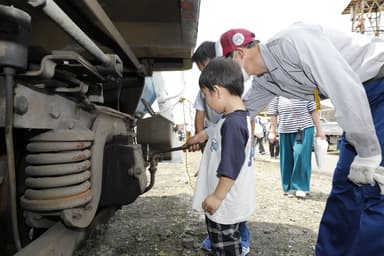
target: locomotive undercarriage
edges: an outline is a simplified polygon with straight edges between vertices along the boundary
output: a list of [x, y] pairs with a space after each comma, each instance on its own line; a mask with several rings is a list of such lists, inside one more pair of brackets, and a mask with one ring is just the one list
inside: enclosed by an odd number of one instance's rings
[[[58, 93], [50, 94], [42, 89], [46, 84], [40, 82], [37, 86], [25, 83], [17, 77], [14, 93], [14, 122], [13, 130], [14, 150], [13, 154], [17, 155], [18, 163], [15, 172], [17, 183], [16, 200], [18, 226], [24, 226], [25, 230], [20, 240], [27, 241], [34, 238], [30, 230], [48, 229], [58, 221], [63, 222], [67, 227], [82, 228], [89, 226], [96, 214], [103, 206], [100, 202], [103, 197], [117, 197], [122, 199], [105, 205], [118, 207], [126, 202], [131, 202], [146, 189], [147, 181], [144, 157], [140, 146], [136, 142], [136, 136], [133, 129], [135, 118], [104, 106], [98, 106], [87, 99], [86, 95], [70, 92], [60, 95]], [[108, 195], [108, 189], [103, 189], [103, 172], [109, 172], [109, 184], [113, 184], [114, 179], [121, 178], [118, 174], [114, 177], [113, 170], [105, 169], [104, 157], [106, 145], [122, 145], [131, 149], [122, 153], [132, 154], [123, 156], [136, 160], [124, 165], [119, 171], [125, 172], [131, 179], [124, 185], [138, 187], [125, 196], [120, 194], [116, 195]], [[10, 212], [9, 185], [8, 151], [6, 145], [1, 145], [0, 164], [1, 193], [2, 205], [0, 212], [0, 219], [11, 221], [12, 212]], [[121, 155], [114, 156], [109, 154], [108, 162], [121, 162]], [[0, 93], [0, 101], [5, 102], [5, 93]], [[49, 89], [57, 91], [60, 87], [55, 87], [51, 84]], [[115, 137], [123, 137], [124, 141], [120, 139], [116, 144]], [[0, 82], [0, 91], [6, 87]], [[5, 133], [2, 128], [0, 136], [5, 137]]]
[[[0, 251], [6, 255], [19, 250], [46, 230], [62, 222], [66, 228], [76, 229], [89, 227], [99, 212], [107, 208], [115, 209], [134, 200], [142, 193], [148, 190], [146, 170], [147, 163], [141, 145], [137, 143], [136, 134], [134, 128], [138, 119], [129, 114], [119, 111], [119, 102], [115, 103], [115, 108], [103, 104], [105, 99], [103, 93], [107, 86], [121, 87], [123, 83], [122, 67], [118, 57], [113, 55], [107, 55], [109, 64], [100, 66], [87, 61], [78, 52], [64, 50], [44, 53], [37, 59], [28, 59], [25, 53], [27, 46], [26, 36], [21, 34], [28, 31], [28, 15], [14, 8], [0, 5], [0, 18], [16, 28], [16, 32], [1, 30], [0, 48], [7, 50], [7, 55], [0, 56], [0, 152], [0, 223], [2, 227], [0, 247]], [[30, 48], [30, 56], [36, 56], [36, 49]], [[120, 89], [114, 93], [119, 97]], [[9, 33], [14, 38], [8, 39]], [[141, 83], [135, 87], [143, 87]]]

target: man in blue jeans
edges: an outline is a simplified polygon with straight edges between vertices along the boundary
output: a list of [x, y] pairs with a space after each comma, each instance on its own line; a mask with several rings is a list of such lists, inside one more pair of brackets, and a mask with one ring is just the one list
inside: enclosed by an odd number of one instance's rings
[[[200, 132], [205, 128], [209, 126], [213, 125], [218, 122], [222, 115], [215, 112], [209, 107], [205, 100], [202, 93], [199, 91], [195, 101], [194, 106], [196, 110], [195, 119], [195, 129], [196, 133]], [[192, 57], [193, 62], [195, 62], [200, 71], [204, 70], [205, 66], [213, 59], [216, 57], [215, 46], [215, 42], [205, 41], [197, 48]], [[242, 255], [247, 255], [250, 250], [250, 238], [249, 231], [246, 225], [246, 222], [241, 222], [239, 226], [240, 233], [242, 246]], [[211, 251], [211, 242], [208, 235], [203, 241], [201, 247], [207, 251]]]
[[[217, 49], [222, 49], [221, 54], [215, 54], [231, 58], [241, 66], [245, 78], [254, 75], [252, 87], [243, 98], [251, 117], [260, 112], [276, 96], [281, 96], [313, 101], [315, 88], [324, 96], [330, 98], [335, 107], [337, 121], [345, 132], [341, 145], [339, 159], [333, 177], [333, 186], [321, 221], [316, 248], [316, 256], [341, 256], [384, 255], [384, 238], [382, 234], [384, 229], [384, 171], [383, 164], [384, 134], [384, 40], [377, 37], [339, 31], [333, 28], [319, 25], [298, 22], [281, 31], [265, 43], [258, 43], [253, 33], [244, 29], [232, 29], [222, 34]], [[195, 136], [195, 143], [199, 143], [210, 133], [209, 129]]]
[[[382, 232], [384, 228], [384, 190], [383, 181], [378, 175], [373, 177], [376, 179], [377, 185], [367, 184], [356, 185], [347, 178], [350, 166], [353, 160], [357, 155], [355, 148], [348, 142], [344, 133], [340, 142], [340, 154], [338, 163], [334, 172], [332, 190], [328, 198], [325, 210], [320, 224], [316, 250], [317, 256], [349, 255], [353, 256], [368, 255], [383, 255], [384, 239]], [[382, 148], [384, 144], [384, 124], [383, 120], [384, 112], [384, 78], [380, 78], [364, 83], [364, 88], [367, 95], [377, 135]], [[377, 170], [378, 174], [383, 174], [384, 170], [382, 167]]]

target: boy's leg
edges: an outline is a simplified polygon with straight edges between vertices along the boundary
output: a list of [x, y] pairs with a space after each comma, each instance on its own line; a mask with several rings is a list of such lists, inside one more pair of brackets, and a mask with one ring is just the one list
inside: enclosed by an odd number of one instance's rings
[[239, 230], [242, 243], [243, 242], [247, 242], [249, 246], [250, 237], [250, 233], [245, 221], [240, 223], [239, 224]]
[[242, 250], [242, 256], [244, 255], [248, 255], [250, 251], [250, 233], [248, 228], [246, 224], [248, 223], [245, 221], [240, 223], [239, 222], [239, 227], [240, 235]]
[[212, 221], [206, 217], [206, 223], [209, 236], [211, 240], [212, 248], [213, 255], [220, 256], [240, 256], [242, 248], [240, 240], [239, 223], [227, 225], [220, 224]]

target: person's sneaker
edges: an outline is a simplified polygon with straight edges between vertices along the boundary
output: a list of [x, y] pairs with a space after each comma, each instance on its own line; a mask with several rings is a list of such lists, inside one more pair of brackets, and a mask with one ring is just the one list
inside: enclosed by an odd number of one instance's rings
[[250, 251], [249, 246], [242, 246], [241, 249], [241, 256], [243, 256], [248, 255], [249, 251]]
[[302, 199], [306, 197], [306, 192], [299, 190], [295, 192], [295, 194], [297, 198], [301, 198]]
[[294, 197], [296, 191], [292, 190], [290, 190], [286, 192], [285, 191], [283, 195], [286, 196], [291, 197], [289, 198]]
[[211, 246], [211, 242], [209, 238], [209, 236], [207, 236], [203, 241], [201, 245], [201, 249], [202, 249], [206, 251], [211, 252], [212, 248]]
[[242, 251], [241, 256], [245, 256], [249, 254], [250, 251], [249, 242], [245, 241], [241, 241], [242, 247]]
[[[211, 246], [211, 242], [209, 238], [209, 236], [207, 236], [203, 241], [201, 245], [201, 249], [205, 250], [206, 251], [211, 252], [212, 250]], [[250, 250], [249, 243], [249, 241], [241, 241], [242, 249], [242, 251], [241, 256], [245, 256], [249, 254]]]

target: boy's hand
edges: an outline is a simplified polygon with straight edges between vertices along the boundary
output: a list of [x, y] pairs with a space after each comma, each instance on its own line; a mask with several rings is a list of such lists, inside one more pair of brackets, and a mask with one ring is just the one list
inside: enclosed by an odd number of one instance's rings
[[204, 200], [202, 204], [202, 208], [210, 214], [213, 215], [219, 207], [222, 201], [219, 197], [214, 194], [211, 194]]
[[200, 150], [201, 146], [208, 138], [208, 137], [204, 130], [189, 138], [188, 141], [181, 147], [189, 150], [187, 151], [193, 152], [199, 150]]

